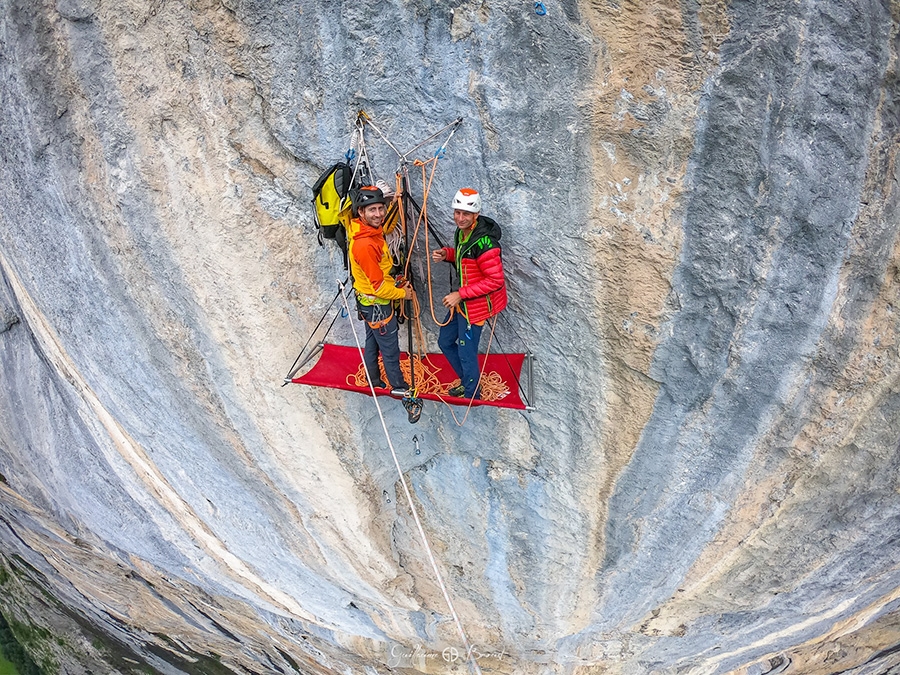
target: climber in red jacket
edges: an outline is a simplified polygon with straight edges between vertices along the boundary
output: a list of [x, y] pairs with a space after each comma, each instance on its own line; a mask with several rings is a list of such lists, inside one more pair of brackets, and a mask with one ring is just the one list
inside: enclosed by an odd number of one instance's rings
[[457, 226], [454, 247], [445, 247], [432, 252], [433, 260], [455, 263], [458, 275], [460, 287], [443, 298], [443, 305], [449, 309], [449, 323], [439, 330], [439, 347], [462, 382], [448, 391], [450, 396], [480, 399], [479, 378], [478, 347], [485, 320], [497, 314], [506, 307], [507, 297], [500, 246], [501, 228], [493, 219], [481, 215], [481, 197], [475, 189], [463, 188], [458, 191], [453, 199], [454, 219]]

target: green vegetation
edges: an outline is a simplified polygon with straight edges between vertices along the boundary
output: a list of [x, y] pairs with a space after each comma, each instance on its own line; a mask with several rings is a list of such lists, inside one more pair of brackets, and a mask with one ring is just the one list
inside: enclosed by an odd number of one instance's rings
[[[5, 600], [16, 596], [20, 600], [12, 605], [21, 608], [16, 613], [8, 607], [0, 612], [0, 675], [47, 675], [60, 672], [58, 659], [83, 665], [93, 672], [92, 665], [101, 664], [130, 675], [158, 675], [158, 671], [145, 662], [145, 657], [133, 648], [101, 630], [76, 611], [63, 606], [40, 581], [44, 576], [19, 556], [5, 557], [0, 554], [0, 586]], [[235, 671], [223, 663], [220, 655], [214, 652], [197, 653], [165, 635], [156, 635], [165, 644], [151, 643], [142, 646], [158, 658], [191, 675], [237, 675]], [[55, 620], [53, 631], [62, 631], [63, 637], [30, 619], [52, 614]], [[77, 635], [75, 643], [70, 644], [65, 635]], [[86, 639], [87, 643], [79, 643], [78, 637]], [[17, 620], [17, 616], [28, 617], [23, 621]], [[28, 608], [40, 608], [32, 613]]]
[[0, 613], [0, 652], [8, 659], [9, 667], [0, 662], [0, 675], [42, 675], [42, 671], [35, 663], [19, 642], [11, 629], [4, 616]]
[[[13, 620], [9, 624], [10, 631], [17, 645], [21, 650], [24, 656], [28, 657], [29, 653], [25, 648], [31, 647], [31, 653], [40, 653], [43, 646], [54, 640], [53, 635], [46, 629], [40, 626], [27, 624]], [[58, 664], [51, 656], [47, 655], [41, 658], [39, 666], [30, 658], [33, 670], [28, 670], [25, 664], [21, 664], [10, 654], [9, 658], [18, 666], [22, 675], [39, 675], [44, 672], [50, 673], [58, 671]], [[2, 648], [6, 650], [5, 643]], [[62, 644], [58, 639], [58, 644]]]
[[19, 671], [17, 670], [15, 665], [9, 661], [0, 653], [0, 675], [19, 675]]

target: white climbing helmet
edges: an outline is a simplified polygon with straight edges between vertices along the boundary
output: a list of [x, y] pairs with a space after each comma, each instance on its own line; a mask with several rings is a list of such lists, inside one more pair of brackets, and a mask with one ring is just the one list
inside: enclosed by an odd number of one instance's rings
[[471, 188], [463, 188], [458, 190], [453, 200], [452, 205], [453, 210], [459, 210], [479, 214], [481, 210], [481, 199], [479, 193], [475, 190]]

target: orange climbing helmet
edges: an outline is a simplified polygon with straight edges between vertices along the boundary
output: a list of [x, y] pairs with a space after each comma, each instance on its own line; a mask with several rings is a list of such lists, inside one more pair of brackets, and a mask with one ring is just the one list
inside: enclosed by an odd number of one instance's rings
[[458, 190], [453, 200], [452, 205], [453, 210], [459, 210], [478, 214], [481, 210], [481, 199], [479, 193], [475, 190], [471, 188], [463, 188]]

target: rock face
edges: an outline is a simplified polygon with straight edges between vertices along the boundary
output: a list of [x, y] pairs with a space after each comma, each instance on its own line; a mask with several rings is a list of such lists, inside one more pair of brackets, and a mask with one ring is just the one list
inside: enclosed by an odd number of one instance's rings
[[[63, 672], [135, 672], [142, 662], [163, 673], [460, 673], [473, 666], [499, 673], [883, 673], [900, 666], [900, 471], [900, 360], [898, 356], [898, 43], [899, 3], [886, 0], [600, 1], [518, 2], [167, 0], [0, 0], [0, 501], [3, 615], [60, 639], [22, 641], [45, 667]], [[402, 151], [461, 115], [464, 121], [438, 165], [428, 210], [438, 229], [451, 233], [449, 198], [461, 184], [479, 187], [488, 214], [500, 222], [511, 303], [496, 331], [501, 349], [534, 351], [537, 412], [475, 408], [467, 415], [431, 403], [415, 428], [397, 403], [384, 405], [386, 435], [371, 399], [357, 394], [279, 385], [344, 274], [336, 247], [318, 247], [307, 203], [314, 178], [344, 153], [359, 109]], [[378, 134], [368, 134], [372, 164], [390, 181], [398, 158]], [[394, 466], [393, 446], [441, 576], [436, 576]], [[351, 323], [339, 321], [332, 339], [352, 345]]]

